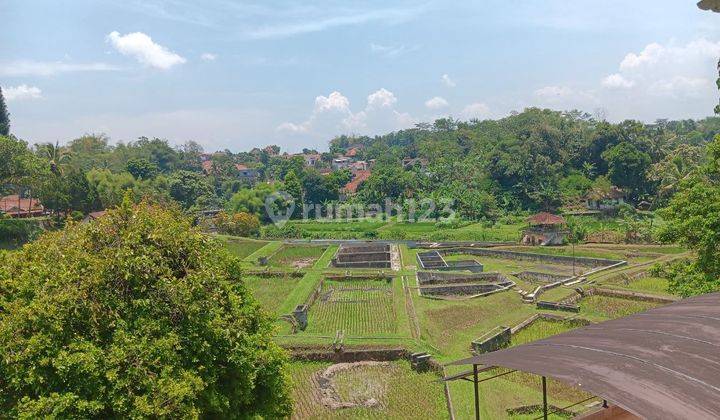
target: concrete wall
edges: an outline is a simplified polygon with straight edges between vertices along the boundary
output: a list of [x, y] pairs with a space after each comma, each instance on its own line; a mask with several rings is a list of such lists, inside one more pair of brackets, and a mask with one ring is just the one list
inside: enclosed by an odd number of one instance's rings
[[479, 283], [475, 284], [454, 284], [426, 286], [419, 289], [422, 295], [440, 296], [457, 295], [475, 295], [489, 293], [502, 290], [505, 288], [500, 284], [484, 283]]
[[442, 255], [463, 254], [493, 257], [498, 258], [520, 260], [535, 261], [553, 264], [573, 265], [573, 259], [576, 265], [596, 268], [621, 263], [622, 261], [609, 259], [584, 257], [560, 256], [522, 252], [492, 249], [471, 248], [464, 247], [460, 248], [454, 248], [439, 250]]
[[421, 272], [423, 271], [417, 273], [418, 284], [422, 286], [436, 284], [470, 283], [475, 282], [489, 282], [500, 283], [509, 282], [509, 279], [503, 275], [496, 272], [480, 273], [467, 274], [439, 272]]
[[333, 261], [333, 266], [340, 268], [391, 268], [391, 261], [370, 261], [348, 262], [343, 262]]
[[492, 335], [488, 337], [481, 337], [471, 342], [471, 349], [473, 353], [480, 354], [495, 351], [509, 346], [511, 339], [511, 328], [502, 326], [496, 328], [498, 332], [491, 331]]
[[341, 254], [336, 255], [334, 260], [341, 263], [348, 262], [373, 261], [390, 261], [391, 257], [391, 252], [367, 252], [365, 253]]
[[514, 274], [514, 275], [522, 280], [534, 282], [552, 283], [567, 279], [573, 276], [546, 273], [529, 271], [524, 271]]

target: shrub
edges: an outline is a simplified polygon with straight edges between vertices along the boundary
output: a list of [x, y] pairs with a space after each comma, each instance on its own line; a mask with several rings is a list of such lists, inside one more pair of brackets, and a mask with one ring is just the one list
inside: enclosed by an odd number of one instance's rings
[[224, 418], [285, 417], [291, 409], [285, 373], [286, 355], [271, 339], [272, 322], [246, 289], [240, 277], [240, 261], [229, 256], [218, 243], [199, 232], [181, 212], [143, 203], [133, 208], [127, 199], [121, 208], [108, 211], [106, 216], [88, 224], [70, 223], [64, 230], [45, 234], [19, 251], [0, 254], [0, 353], [0, 412], [9, 417], [116, 418], [199, 417]]
[[256, 215], [245, 212], [239, 212], [229, 215], [224, 212], [219, 212], [214, 219], [215, 225], [220, 232], [235, 235], [249, 237], [258, 235], [260, 230], [260, 223], [259, 219]]

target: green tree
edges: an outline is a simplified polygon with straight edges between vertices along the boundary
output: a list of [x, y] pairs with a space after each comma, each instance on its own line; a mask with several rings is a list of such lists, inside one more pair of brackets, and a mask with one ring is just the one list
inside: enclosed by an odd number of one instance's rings
[[154, 177], [158, 172], [158, 166], [145, 158], [134, 158], [127, 161], [126, 167], [128, 172], [136, 179], [149, 179]]
[[302, 185], [299, 177], [294, 170], [290, 170], [285, 176], [283, 182], [283, 190], [293, 198], [295, 205], [294, 213], [293, 216], [295, 216], [302, 213], [303, 193], [302, 189]]
[[72, 155], [70, 150], [67, 148], [59, 145], [59, 142], [54, 143], [45, 143], [37, 146], [37, 148], [39, 155], [47, 160], [50, 165], [50, 170], [54, 173], [62, 173], [62, 172], [70, 160]]
[[637, 199], [639, 195], [647, 191], [647, 180], [646, 175], [652, 162], [650, 156], [646, 153], [639, 150], [636, 146], [629, 142], [625, 141], [605, 151], [602, 156], [607, 163], [608, 169], [608, 177], [613, 184], [622, 188], [628, 191], [633, 199]]
[[2, 89], [0, 86], [0, 136], [9, 136], [10, 132], [10, 115], [8, 111], [2, 91]]
[[660, 210], [660, 214], [666, 222], [660, 230], [660, 239], [666, 242], [678, 243], [692, 249], [698, 257], [689, 263], [685, 262], [674, 264], [669, 269], [670, 289], [685, 296], [709, 292], [720, 289], [720, 136], [717, 136], [709, 148], [709, 156], [707, 164], [687, 179], [680, 183], [679, 191], [672, 197], [668, 206]]
[[17, 252], [1, 255], [0, 274], [0, 353], [4, 354], [0, 370], [0, 409], [7, 417], [108, 418], [155, 418], [164, 417], [199, 418], [282, 418], [291, 412], [285, 354], [272, 340], [272, 319], [262, 311], [242, 281], [240, 262], [228, 255], [220, 244], [200, 233], [180, 211], [143, 203], [135, 207], [128, 203], [90, 224], [74, 224], [59, 232], [49, 233]]
[[204, 196], [214, 194], [212, 187], [203, 176], [194, 172], [180, 170], [172, 173], [169, 179], [169, 195], [187, 209], [195, 205], [198, 198]]

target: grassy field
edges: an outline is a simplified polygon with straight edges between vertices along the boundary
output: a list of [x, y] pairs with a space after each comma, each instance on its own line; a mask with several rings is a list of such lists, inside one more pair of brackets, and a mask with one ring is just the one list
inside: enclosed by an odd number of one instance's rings
[[219, 240], [223, 241], [226, 248], [231, 254], [239, 258], [243, 259], [254, 253], [268, 244], [268, 241], [250, 240], [245, 240], [222, 235]]
[[586, 315], [594, 317], [613, 319], [626, 316], [659, 306], [659, 304], [650, 302], [638, 301], [614, 297], [592, 295], [580, 301], [581, 313], [584, 317]]
[[[280, 322], [276, 340], [283, 345], [310, 345], [330, 348], [337, 330], [345, 331], [345, 346], [399, 346], [414, 351], [428, 351], [441, 364], [470, 355], [470, 342], [498, 325], [513, 326], [540, 312], [533, 305], [522, 303], [519, 294], [512, 290], [470, 300], [438, 300], [420, 296], [416, 288], [417, 250], [400, 243], [401, 269], [392, 280], [327, 280], [327, 275], [347, 273], [370, 275], [381, 270], [332, 268], [329, 263], [337, 249], [337, 245], [286, 244], [280, 241], [241, 243], [232, 252], [246, 254], [243, 265], [257, 271], [257, 257], [269, 257], [269, 269], [282, 272], [300, 271], [304, 276], [293, 278], [282, 276], [265, 279], [248, 277], [248, 286], [264, 306], [276, 315], [290, 313], [296, 305], [305, 303], [322, 281], [321, 293], [310, 309], [307, 330], [291, 333], [289, 324]], [[446, 412], [440, 383], [418, 390], [432, 397], [422, 411], [414, 412], [405, 393], [393, 393], [392, 388], [401, 379], [407, 387], [418, 375], [409, 378], [400, 370], [350, 372], [337, 377], [339, 392], [347, 399], [373, 397], [371, 390], [384, 389], [386, 398], [379, 407], [333, 411], [321, 405], [316, 391], [304, 385], [317, 379], [314, 375], [329, 364], [294, 362], [292, 368], [297, 418], [443, 418]], [[576, 246], [574, 255], [627, 260], [629, 265], [590, 277], [600, 286], [665, 295], [668, 281], [651, 277], [627, 280], [647, 269], [657, 259], [665, 261], [684, 253], [680, 247], [592, 244]], [[317, 232], [338, 232], [338, 237], [374, 229], [377, 236], [432, 237], [457, 235], [454, 239], [480, 240], [477, 233], [487, 229], [496, 230], [495, 237], [519, 232], [523, 224], [489, 228], [479, 223], [454, 228], [441, 228], [432, 223], [408, 224], [394, 221], [378, 223], [365, 220], [352, 223], [348, 226], [318, 222], [306, 223], [304, 228]], [[507, 409], [542, 403], [539, 378], [533, 375], [514, 373], [480, 385], [482, 418], [535, 418], [530, 415], [509, 415]], [[532, 290], [538, 285], [511, 277], [512, 273], [527, 270], [571, 275], [572, 266], [466, 255], [451, 255], [448, 260], [475, 259], [485, 265], [485, 270], [504, 273], [517, 283], [517, 289]], [[624, 299], [593, 296], [580, 301], [580, 317], [597, 322], [647, 309], [655, 304]], [[513, 336], [512, 345], [527, 343], [574, 328], [572, 323], [541, 320]], [[471, 418], [473, 409], [472, 384], [457, 380], [449, 385], [457, 419]], [[550, 379], [549, 384], [550, 405], [565, 406], [583, 399], [585, 394]], [[573, 255], [570, 247], [530, 247], [512, 246], [507, 249], [555, 255]], [[573, 287], [559, 287], [545, 292], [541, 299], [557, 301], [575, 294]], [[447, 374], [456, 373], [468, 367], [447, 367]], [[407, 280], [407, 288], [403, 286], [403, 275]]]
[[269, 258], [268, 263], [271, 267], [288, 268], [305, 268], [312, 267], [315, 262], [323, 255], [326, 247], [323, 246], [286, 244], [281, 247]]
[[287, 276], [269, 277], [247, 276], [242, 278], [253, 295], [267, 311], [277, 316], [282, 315], [283, 303], [300, 282], [300, 278]]
[[299, 419], [318, 418], [323, 419], [332, 418], [355, 419], [410, 419], [414, 418], [443, 419], [448, 417], [441, 383], [437, 382], [438, 377], [431, 373], [419, 374], [411, 370], [409, 364], [404, 361], [398, 361], [386, 366], [376, 366], [364, 367], [342, 372], [333, 378], [334, 386], [343, 400], [364, 400], [372, 397], [378, 400], [378, 405], [371, 408], [349, 408], [334, 410], [328, 408], [321, 403], [321, 397], [316, 376], [331, 364], [320, 362], [293, 362], [289, 368], [293, 384], [294, 412], [293, 418]]
[[307, 333], [333, 334], [338, 330], [343, 330], [346, 335], [370, 335], [393, 334], [397, 332], [397, 319], [396, 308], [394, 304], [394, 293], [391, 282], [384, 280], [362, 280], [338, 281], [324, 280], [320, 296], [310, 308]]

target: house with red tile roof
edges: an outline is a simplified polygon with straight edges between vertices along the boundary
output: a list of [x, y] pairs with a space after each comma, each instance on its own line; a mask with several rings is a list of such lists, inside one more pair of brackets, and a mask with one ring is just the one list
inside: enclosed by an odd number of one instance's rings
[[5, 196], [0, 198], [0, 212], [10, 216], [18, 218], [40, 216], [44, 214], [44, 208], [38, 199], [34, 198], [24, 198], [16, 194]]
[[545, 212], [541, 212], [528, 218], [528, 222], [529, 226], [523, 231], [522, 243], [526, 245], [560, 245], [564, 244], [569, 233], [565, 219], [561, 216]]
[[356, 193], [359, 186], [370, 177], [372, 171], [366, 170], [359, 170], [361, 171], [356, 171], [354, 176], [352, 180], [343, 187], [343, 192], [348, 195], [351, 195]]

